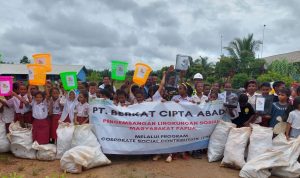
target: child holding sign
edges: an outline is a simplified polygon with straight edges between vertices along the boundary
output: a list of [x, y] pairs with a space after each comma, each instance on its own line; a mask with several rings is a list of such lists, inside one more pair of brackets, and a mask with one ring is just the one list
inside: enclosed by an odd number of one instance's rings
[[88, 115], [89, 113], [89, 109], [88, 98], [89, 97], [88, 92], [80, 92], [78, 99], [78, 101], [79, 101], [75, 107], [74, 116], [75, 116], [74, 123], [80, 125], [84, 124], [89, 123], [89, 119]]
[[68, 92], [65, 103], [61, 102], [64, 106], [61, 117], [60, 116], [60, 121], [71, 123], [75, 122], [74, 121], [74, 116], [75, 106], [76, 106], [78, 102], [76, 94], [74, 90], [72, 90]]

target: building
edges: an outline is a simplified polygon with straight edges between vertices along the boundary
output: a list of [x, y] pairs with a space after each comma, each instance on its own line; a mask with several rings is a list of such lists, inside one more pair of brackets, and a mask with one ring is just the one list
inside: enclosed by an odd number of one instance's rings
[[[60, 78], [59, 74], [62, 72], [72, 71], [73, 72], [77, 72], [77, 78], [81, 81], [86, 81], [87, 71], [84, 65], [52, 65], [52, 71], [47, 73], [47, 79], [52, 80], [59, 80]], [[25, 64], [0, 64], [0, 75], [7, 76], [14, 76], [15, 80], [28, 80], [28, 72], [27, 65]]]
[[267, 57], [264, 58], [268, 64], [272, 63], [273, 61], [278, 60], [286, 59], [288, 62], [293, 63], [300, 62], [300, 51], [295, 51], [293, 52], [285, 53], [271, 56]]

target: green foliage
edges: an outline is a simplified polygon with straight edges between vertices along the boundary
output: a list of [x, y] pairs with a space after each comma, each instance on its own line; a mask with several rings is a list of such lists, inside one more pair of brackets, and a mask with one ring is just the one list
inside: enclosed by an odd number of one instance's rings
[[101, 81], [100, 73], [101, 72], [94, 71], [90, 72], [87, 76], [87, 80], [90, 81], [98, 82]]
[[269, 67], [268, 66], [269, 71], [277, 73], [281, 75], [288, 76], [292, 77], [293, 76], [296, 74], [297, 74], [297, 69], [296, 65], [293, 64], [288, 62], [286, 59], [282, 59], [280, 60], [276, 60], [271, 63]]
[[264, 82], [272, 82], [277, 81], [281, 80], [279, 81], [284, 81], [288, 87], [293, 81], [293, 80], [290, 76], [284, 75], [282, 75], [273, 71], [269, 71], [268, 73], [260, 75], [257, 79], [257, 81], [261, 83]]
[[23, 56], [21, 60], [20, 59], [20, 64], [29, 64], [30, 62], [30, 61], [27, 56]]
[[200, 56], [199, 58], [195, 60], [191, 60], [190, 62], [190, 66], [188, 70], [187, 69], [186, 78], [189, 79], [193, 79], [194, 74], [199, 73], [201, 73], [205, 79], [209, 76], [210, 76], [214, 74], [214, 67], [213, 63], [209, 62], [208, 61], [208, 57], [202, 57]]
[[23, 176], [19, 175], [15, 172], [11, 173], [10, 173], [6, 175], [1, 175], [1, 178], [23, 178]]
[[234, 76], [232, 79], [232, 84], [233, 88], [239, 89], [238, 88], [244, 87], [245, 82], [246, 82], [251, 78], [246, 74], [244, 73], [240, 73], [235, 75]]
[[235, 60], [231, 57], [229, 57], [221, 56], [220, 61], [217, 62], [215, 68], [215, 77], [220, 78], [232, 76], [236, 71], [236, 64]]

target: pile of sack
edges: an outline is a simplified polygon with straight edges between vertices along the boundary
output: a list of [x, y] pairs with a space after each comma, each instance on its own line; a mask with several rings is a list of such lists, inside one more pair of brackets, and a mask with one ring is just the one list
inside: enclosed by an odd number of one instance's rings
[[9, 127], [9, 134], [6, 135], [5, 125], [2, 123], [0, 123], [0, 152], [6, 152], [11, 151], [15, 156], [20, 158], [35, 159], [46, 161], [52, 161], [50, 160], [60, 159], [61, 169], [68, 172], [73, 173], [81, 173], [83, 169], [88, 169], [104, 165], [110, 164], [111, 162], [102, 152], [101, 147], [95, 135], [92, 131], [92, 126], [88, 124], [80, 125], [76, 126], [65, 123], [60, 124], [57, 130], [57, 145], [53, 144], [48, 144], [40, 145], [32, 140], [32, 128], [22, 128], [19, 122], [12, 122]]
[[236, 169], [241, 169], [239, 176], [245, 178], [266, 178], [272, 175], [288, 178], [299, 177], [300, 175], [300, 165], [297, 160], [300, 155], [300, 138], [287, 140], [284, 134], [279, 134], [273, 140], [273, 129], [253, 124], [249, 127], [236, 128], [236, 125], [232, 123], [221, 121], [216, 127], [210, 138], [208, 149], [208, 161], [211, 162], [222, 160], [221, 165], [222, 166], [228, 167]]

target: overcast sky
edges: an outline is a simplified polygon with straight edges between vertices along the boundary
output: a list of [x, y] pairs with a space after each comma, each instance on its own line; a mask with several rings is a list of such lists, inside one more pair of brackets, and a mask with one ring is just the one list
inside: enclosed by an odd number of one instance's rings
[[221, 1], [217, 0], [145, 0], [141, 1], [127, 0], [73, 0], [13, 0], [0, 2], [0, 51], [5, 61], [18, 62], [22, 56], [27, 55], [30, 59], [32, 54], [36, 53], [51, 52], [54, 64], [83, 64], [90, 68], [99, 69], [110, 68], [110, 60], [120, 60], [129, 61], [131, 67], [137, 62], [144, 62], [156, 69], [175, 63], [176, 54], [185, 54], [196, 58], [200, 56], [208, 56], [212, 62], [217, 61], [221, 51], [221, 33], [223, 37], [223, 47], [236, 37], [243, 37], [250, 33], [254, 33], [254, 39], [262, 40], [263, 25], [266, 24], [263, 56], [267, 56], [282, 53], [300, 50], [300, 1], [294, 0], [254, 0], [250, 1], [236, 0]]

